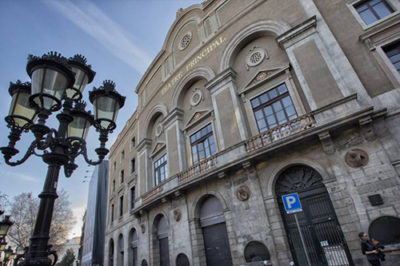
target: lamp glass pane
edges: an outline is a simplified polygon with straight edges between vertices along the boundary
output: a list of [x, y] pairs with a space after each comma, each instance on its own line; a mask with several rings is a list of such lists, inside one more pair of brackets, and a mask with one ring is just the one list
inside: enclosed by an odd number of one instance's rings
[[[72, 67], [72, 70], [75, 74], [75, 81], [74, 86], [73, 84], [74, 89], [79, 90], [81, 93], [84, 90], [88, 82], [88, 77], [86, 73], [79, 68], [75, 67]], [[69, 89], [67, 89], [66, 92], [67, 97], [72, 99], [74, 96], [76, 92], [76, 91]]]
[[[21, 116], [33, 122], [36, 120], [35, 114], [35, 110], [29, 106], [29, 100], [30, 94], [26, 92], [20, 92], [13, 95], [9, 113], [9, 115], [17, 116]], [[28, 122], [27, 120], [19, 118], [14, 118], [14, 122], [17, 126], [21, 127], [25, 126]]]
[[3, 221], [1, 222], [0, 223], [0, 237], [2, 237], [6, 236], [10, 226], [11, 225]]
[[[61, 100], [63, 96], [67, 86], [68, 81], [66, 76], [59, 72], [52, 69], [44, 68], [39, 68], [33, 71], [32, 78], [32, 88], [33, 94], [42, 93], [46, 94], [51, 95], [60, 100]], [[43, 103], [41, 103], [40, 98], [36, 97], [34, 102], [41, 107], [46, 109], [50, 109], [56, 102], [53, 99], [46, 97], [43, 98]]]
[[102, 128], [107, 129], [110, 124], [109, 120], [108, 122], [102, 119], [107, 119], [112, 121], [115, 122], [118, 113], [119, 107], [119, 105], [115, 98], [104, 96], [100, 96], [94, 100], [95, 112], [95, 120], [99, 120], [98, 119], [102, 120], [100, 124]]
[[87, 136], [90, 126], [90, 124], [88, 120], [81, 116], [74, 116], [74, 118], [72, 122], [68, 125], [68, 137], [76, 137], [81, 138], [85, 140]]

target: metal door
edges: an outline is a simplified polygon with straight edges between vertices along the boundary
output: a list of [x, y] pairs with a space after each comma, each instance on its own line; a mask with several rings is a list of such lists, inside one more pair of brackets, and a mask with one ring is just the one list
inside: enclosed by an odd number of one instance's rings
[[169, 252], [168, 243], [168, 239], [167, 237], [165, 238], [159, 239], [160, 258], [160, 266], [169, 266]]
[[137, 247], [133, 248], [132, 249], [132, 264], [133, 266], [137, 266]]
[[[280, 210], [284, 221], [286, 230], [292, 253], [294, 259], [298, 266], [307, 265], [307, 261], [293, 214], [286, 214], [282, 201], [281, 195], [290, 192], [298, 192], [303, 210], [304, 211], [297, 214], [300, 226], [312, 266], [317, 265], [342, 266], [353, 264], [348, 248], [339, 224], [332, 204], [327, 191], [321, 181], [322, 179], [319, 174], [310, 168], [298, 166], [285, 172], [287, 176], [283, 178], [286, 189], [278, 188], [280, 180], [277, 183], [277, 191]], [[287, 184], [291, 181], [296, 184], [293, 187]]]
[[232, 261], [230, 251], [226, 227], [225, 223], [221, 223], [201, 228], [203, 229], [204, 244], [206, 256], [207, 266], [228, 266], [232, 265]]

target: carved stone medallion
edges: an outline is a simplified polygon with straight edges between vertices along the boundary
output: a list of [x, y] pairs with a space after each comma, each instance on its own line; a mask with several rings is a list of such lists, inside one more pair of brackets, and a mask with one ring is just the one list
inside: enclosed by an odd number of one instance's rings
[[203, 96], [202, 95], [202, 91], [199, 89], [195, 89], [195, 90], [192, 95], [191, 98], [190, 102], [191, 106], [197, 106], [201, 101]]
[[182, 213], [180, 209], [175, 209], [173, 212], [174, 218], [176, 222], [179, 222], [180, 221], [182, 217]]
[[248, 55], [246, 59], [246, 65], [249, 67], [253, 67], [258, 65], [263, 61], [266, 56], [266, 51], [263, 49], [259, 47], [255, 47], [250, 50]]
[[163, 131], [163, 127], [161, 123], [159, 123], [156, 128], [156, 132], [155, 132], [157, 137], [159, 137], [161, 135]]
[[238, 200], [243, 201], [247, 201], [250, 197], [250, 190], [248, 186], [244, 185], [245, 186], [242, 186], [238, 188], [236, 193]]
[[369, 161], [369, 157], [366, 151], [363, 150], [358, 148], [353, 148], [348, 151], [345, 156], [345, 161], [347, 165], [353, 168], [357, 168], [359, 167], [366, 166], [367, 165]]
[[179, 44], [179, 49], [182, 50], [183, 50], [188, 47], [192, 39], [192, 34], [190, 31], [186, 33], [182, 38]]

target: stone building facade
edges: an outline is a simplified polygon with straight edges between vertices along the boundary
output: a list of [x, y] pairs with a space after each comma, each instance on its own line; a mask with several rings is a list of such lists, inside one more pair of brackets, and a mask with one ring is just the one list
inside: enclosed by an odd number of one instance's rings
[[[400, 243], [400, 26], [400, 2], [396, 0], [212, 0], [178, 11], [161, 50], [135, 89], [139, 99], [137, 109], [111, 148], [109, 190], [105, 248], [105, 265], [255, 265], [265, 264], [288, 265], [292, 261], [298, 265], [350, 265], [367, 265], [366, 257], [361, 254], [358, 233], [364, 230], [391, 250], [396, 250]], [[281, 196], [298, 192], [303, 210], [297, 216], [302, 235], [297, 228], [294, 214], [286, 214]], [[400, 259], [395, 251], [387, 254], [386, 265], [395, 265]]]

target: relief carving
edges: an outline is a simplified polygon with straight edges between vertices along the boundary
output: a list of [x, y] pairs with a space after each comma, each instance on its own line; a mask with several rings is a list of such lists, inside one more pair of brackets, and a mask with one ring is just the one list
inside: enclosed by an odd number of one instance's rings
[[176, 222], [179, 222], [180, 221], [182, 217], [182, 213], [180, 209], [175, 209], [173, 212], [174, 218]]
[[363, 150], [358, 148], [353, 148], [348, 151], [345, 156], [345, 161], [347, 165], [353, 168], [357, 168], [359, 167], [366, 166], [367, 165], [369, 161], [369, 157], [367, 153]]
[[236, 192], [238, 200], [243, 201], [247, 201], [250, 197], [250, 190], [248, 186], [244, 185], [245, 186], [242, 186], [237, 189], [237, 194]]
[[145, 225], [143, 224], [141, 224], [141, 231], [143, 235], [145, 232]]

